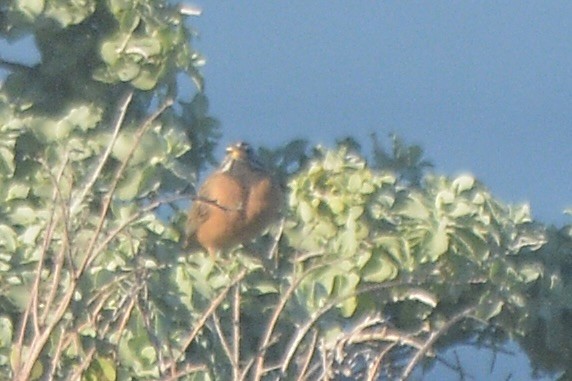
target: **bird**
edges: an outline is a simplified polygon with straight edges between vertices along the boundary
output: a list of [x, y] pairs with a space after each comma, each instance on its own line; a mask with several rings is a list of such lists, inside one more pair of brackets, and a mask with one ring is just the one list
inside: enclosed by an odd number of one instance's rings
[[208, 176], [200, 188], [188, 213], [185, 232], [185, 247], [195, 248], [199, 246], [206, 250], [214, 261], [219, 253], [239, 244], [244, 243], [252, 239], [269, 225], [280, 217], [283, 199], [283, 192], [281, 186], [268, 170], [259, 161], [252, 148], [248, 143], [240, 141], [227, 147], [226, 156], [217, 170]]

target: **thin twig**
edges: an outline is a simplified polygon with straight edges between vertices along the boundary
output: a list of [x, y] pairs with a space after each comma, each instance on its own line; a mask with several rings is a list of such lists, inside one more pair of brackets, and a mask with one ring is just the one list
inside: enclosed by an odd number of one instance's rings
[[[383, 341], [406, 345], [420, 350], [424, 345], [426, 343], [414, 336], [422, 332], [421, 331], [413, 333], [406, 333], [396, 329], [392, 329], [386, 326], [384, 326], [377, 330], [370, 330], [367, 332], [356, 334], [350, 338], [349, 343], [359, 343], [373, 341]], [[429, 351], [428, 355], [434, 356], [433, 351]]]
[[67, 336], [63, 334], [65, 332], [64, 328], [61, 328], [61, 331], [59, 336], [58, 343], [56, 347], [55, 352], [51, 359], [50, 364], [50, 369], [48, 373], [48, 380], [53, 380], [56, 374], [58, 364], [61, 356], [62, 350], [64, 346], [64, 338]]
[[305, 376], [310, 364], [316, 348], [316, 345], [318, 336], [318, 332], [319, 331], [315, 330], [312, 338], [309, 345], [305, 361], [300, 371], [296, 380], [300, 381], [304, 380], [304, 376]]
[[[50, 216], [46, 227], [46, 231], [42, 245], [41, 253], [37, 263], [36, 276], [32, 288], [29, 302], [22, 318], [17, 340], [14, 351], [15, 354], [13, 367], [16, 375], [20, 374], [21, 369], [20, 367], [23, 344], [30, 316], [31, 313], [34, 325], [34, 343], [40, 330], [37, 314], [38, 299], [40, 281], [45, 258], [50, 243], [57, 224], [55, 217], [55, 200], [57, 196], [55, 189], [52, 196], [52, 208], [50, 212]], [[31, 369], [30, 361], [34, 362], [37, 360], [28, 354], [25, 365], [21, 368]]]
[[[161, 348], [161, 342], [155, 333], [152, 324], [152, 319], [151, 314], [146, 305], [148, 300], [147, 295], [140, 296], [138, 292], [136, 299], [137, 299], [136, 307], [140, 314], [144, 324], [146, 332], [155, 351], [157, 356], [157, 367], [161, 375], [165, 366], [165, 357], [163, 352]], [[146, 288], [144, 285], [141, 289], [142, 290]]]
[[220, 320], [215, 310], [212, 315], [212, 319], [215, 327], [215, 330], [218, 336], [219, 336], [220, 342], [226, 355], [227, 356], [232, 367], [234, 368], [236, 365], [234, 362], [232, 351], [224, 334], [221, 327]]
[[53, 266], [53, 275], [50, 290], [46, 299], [44, 309], [40, 321], [43, 325], [50, 314], [51, 304], [55, 301], [61, 277], [61, 273], [63, 269], [65, 253], [69, 248], [69, 230], [67, 225], [69, 221], [69, 217], [66, 211], [66, 207], [63, 195], [60, 186], [64, 171], [70, 161], [67, 152], [59, 172], [56, 176], [52, 175], [48, 165], [42, 161], [42, 165], [50, 176], [55, 194], [54, 204], [59, 205], [61, 210], [61, 218], [64, 232], [63, 236], [62, 247], [55, 260]]
[[264, 332], [264, 334], [260, 342], [257, 356], [255, 361], [253, 379], [257, 381], [262, 377], [264, 365], [264, 359], [273, 332], [278, 320], [288, 301], [296, 289], [303, 280], [314, 271], [330, 264], [328, 261], [327, 263], [323, 263], [312, 266], [303, 272], [298, 278], [294, 279], [284, 294], [275, 308], [273, 313]]
[[412, 372], [415, 367], [432, 347], [435, 342], [454, 325], [458, 322], [470, 315], [476, 310], [476, 306], [470, 306], [462, 311], [455, 315], [441, 327], [437, 330], [431, 333], [422, 348], [420, 348], [409, 362], [403, 372], [400, 378], [402, 380], [406, 380], [410, 376]]
[[392, 281], [373, 285], [361, 288], [349, 294], [339, 296], [323, 306], [317, 311], [314, 314], [305, 324], [296, 330], [296, 335], [291, 340], [284, 355], [282, 363], [282, 372], [286, 372], [287, 369], [293, 356], [303, 339], [310, 329], [318, 320], [322, 316], [327, 312], [346, 299], [360, 295], [364, 293], [393, 287], [404, 284], [400, 281]]
[[268, 255], [268, 259], [276, 258], [275, 259], [275, 264], [274, 264], [277, 269], [278, 265], [278, 249], [280, 240], [283, 234], [285, 223], [285, 218], [282, 218], [279, 225], [279, 229], [277, 233], [274, 238], [272, 246], [269, 251]]
[[213, 313], [224, 300], [230, 289], [233, 287], [245, 277], [247, 270], [243, 269], [219, 294], [216, 298], [212, 300], [208, 308], [203, 313], [201, 317], [195, 322], [195, 326], [181, 346], [179, 355], [172, 358], [170, 363], [167, 367], [167, 370], [171, 368], [172, 375], [177, 373], [176, 370], [176, 364], [179, 359], [185, 352], [194, 340], [197, 335], [203, 328], [206, 322], [211, 316]]
[[233, 380], [238, 381], [240, 377], [240, 311], [240, 303], [241, 299], [240, 294], [240, 282], [234, 286], [233, 305], [233, 318], [232, 322], [233, 342]]
[[[133, 311], [136, 305], [136, 293], [139, 291], [137, 290], [130, 294], [129, 302], [118, 327], [117, 331], [118, 343], [121, 338]], [[87, 354], [82, 360], [80, 366], [76, 369], [74, 373], [69, 379], [76, 380], [81, 379], [81, 376], [91, 364], [91, 361], [96, 352], [97, 349], [94, 345]], [[100, 338], [104, 336], [110, 326], [109, 325], [101, 331], [99, 336]], [[122, 311], [123, 307], [122, 306], [117, 309]]]
[[178, 380], [182, 378], [187, 375], [198, 372], [203, 372], [208, 371], [208, 367], [204, 364], [196, 365], [188, 364], [185, 369], [179, 371], [174, 373], [168, 377], [163, 379], [163, 381], [173, 381]]
[[99, 177], [112, 151], [119, 134], [119, 130], [123, 124], [127, 109], [132, 99], [134, 93], [134, 89], [129, 89], [121, 98], [119, 101], [113, 124], [113, 131], [111, 139], [106, 148], [91, 176], [91, 178], [87, 181], [80, 194], [75, 198], [70, 207], [70, 215], [75, 215], [76, 210], [83, 201], [87, 195], [87, 194], [91, 192], [94, 184]]
[[106, 220], [106, 216], [111, 205], [116, 188], [137, 148], [139, 147], [141, 140], [145, 133], [151, 126], [154, 121], [168, 108], [172, 105], [173, 101], [172, 99], [167, 99], [160, 107], [143, 122], [134, 137], [134, 141], [127, 155], [127, 156], [118, 169], [114, 177], [107, 193], [103, 199], [103, 203], [98, 223], [94, 231], [91, 241], [90, 241], [86, 250], [86, 256], [78, 268], [78, 272], [82, 273], [97, 256], [100, 251], [95, 250], [95, 246]]
[[[143, 217], [147, 213], [152, 211], [162, 205], [169, 202], [176, 201], [182, 199], [187, 198], [187, 196], [176, 196], [157, 200], [144, 207], [140, 209], [130, 217], [123, 220], [123, 222], [114, 229], [106, 234], [105, 239], [93, 250], [96, 252], [100, 252], [104, 250], [106, 246], [114, 240], [117, 236], [120, 233], [127, 227], [134, 223], [138, 219]], [[90, 261], [86, 264], [88, 268], [96, 257], [97, 256], [93, 256]]]
[[373, 363], [368, 368], [368, 373], [366, 381], [374, 381], [379, 378], [377, 376], [379, 373], [379, 369], [384, 357], [398, 344], [395, 342], [386, 346], [383, 351], [381, 351], [379, 355], [378, 355]]

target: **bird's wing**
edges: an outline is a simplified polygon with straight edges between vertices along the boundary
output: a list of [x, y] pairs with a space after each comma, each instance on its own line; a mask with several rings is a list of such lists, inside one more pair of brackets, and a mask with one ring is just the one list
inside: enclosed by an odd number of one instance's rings
[[213, 204], [217, 201], [211, 199], [209, 193], [209, 179], [207, 179], [198, 192], [188, 213], [185, 231], [185, 246], [188, 246], [194, 238], [194, 235], [198, 227], [208, 219], [209, 211], [209, 204]]

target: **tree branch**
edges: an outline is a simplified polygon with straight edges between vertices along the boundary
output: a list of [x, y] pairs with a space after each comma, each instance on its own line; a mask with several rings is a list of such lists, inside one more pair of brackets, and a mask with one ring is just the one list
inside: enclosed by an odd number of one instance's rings
[[470, 315], [476, 310], [476, 306], [471, 306], [461, 311], [455, 315], [441, 327], [436, 331], [432, 332], [422, 347], [417, 352], [409, 362], [403, 372], [400, 378], [402, 380], [406, 380], [410, 376], [412, 372], [415, 367], [432, 347], [435, 342], [455, 324]]

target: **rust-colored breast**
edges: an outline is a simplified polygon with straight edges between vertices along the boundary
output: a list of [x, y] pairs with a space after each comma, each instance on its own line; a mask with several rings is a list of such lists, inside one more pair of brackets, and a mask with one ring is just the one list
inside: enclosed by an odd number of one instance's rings
[[218, 250], [224, 249], [238, 243], [239, 233], [244, 220], [244, 211], [246, 196], [245, 190], [240, 182], [227, 174], [218, 172], [209, 177], [199, 191], [199, 197], [193, 204], [188, 216], [187, 229], [188, 240], [195, 241], [213, 255]]

